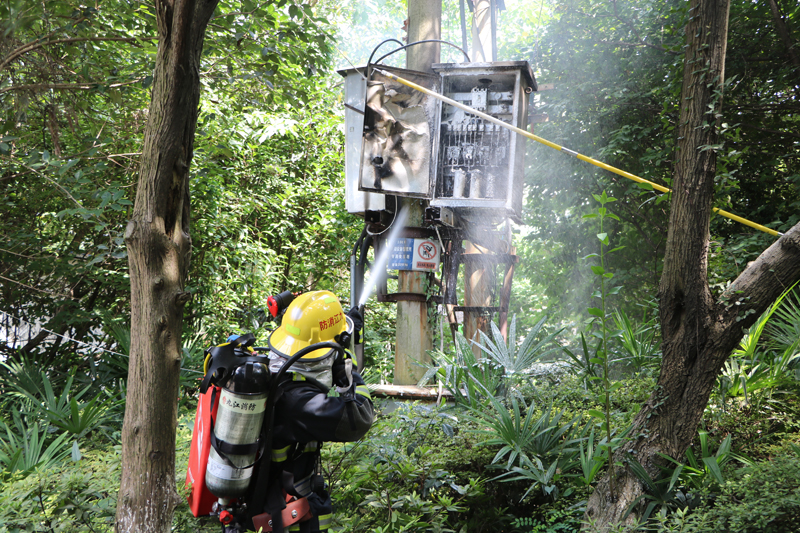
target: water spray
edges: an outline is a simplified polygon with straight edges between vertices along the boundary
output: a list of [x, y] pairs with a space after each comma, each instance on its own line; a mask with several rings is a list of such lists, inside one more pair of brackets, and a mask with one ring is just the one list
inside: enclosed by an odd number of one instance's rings
[[358, 303], [359, 308], [363, 307], [379, 281], [383, 279], [386, 275], [386, 266], [395, 243], [408, 217], [408, 208], [403, 206], [397, 213], [391, 225], [389, 233], [383, 248], [380, 252], [374, 264], [371, 266], [369, 278], [363, 288]]
[[[505, 122], [447, 97], [382, 69], [375, 68], [374, 70], [384, 76], [462, 110], [473, 115], [554, 149], [566, 153], [600, 168], [634, 181], [648, 185], [654, 189], [663, 193], [673, 192], [667, 188], [584, 155], [556, 144]], [[723, 216], [758, 230], [777, 237], [783, 234], [774, 230], [715, 207], [713, 211]]]

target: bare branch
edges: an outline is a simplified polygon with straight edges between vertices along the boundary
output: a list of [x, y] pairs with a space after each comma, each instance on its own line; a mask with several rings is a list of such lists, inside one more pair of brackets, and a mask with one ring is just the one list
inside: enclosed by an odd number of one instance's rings
[[759, 127], [752, 124], [742, 122], [741, 125], [747, 128], [768, 133], [770, 133], [782, 136], [788, 136], [798, 138], [800, 138], [800, 134], [795, 133], [787, 131], [783, 131], [766, 128]]
[[643, 42], [639, 43], [631, 43], [620, 41], [616, 41], [602, 40], [596, 42], [599, 44], [613, 45], [620, 46], [631, 47], [635, 48], [644, 47], [655, 49], [661, 51], [674, 55], [680, 55], [684, 52], [680, 52], [668, 49], [662, 46]]
[[89, 90], [96, 89], [100, 87], [113, 88], [130, 85], [140, 82], [145, 78], [139, 78], [131, 81], [112, 84], [94, 83], [90, 84], [84, 83], [60, 83], [50, 84], [46, 83], [15, 85], [0, 89], [0, 94], [7, 92], [34, 89], [77, 90]]
[[39, 48], [54, 44], [92, 41], [90, 42], [113, 41], [131, 42], [135, 43], [143, 39], [128, 37], [86, 37], [84, 38], [69, 38], [44, 41], [39, 41], [28, 43], [19, 47], [8, 55], [0, 64], [0, 71], [4, 70], [12, 61], [25, 54]]
[[53, 296], [59, 296], [70, 300], [74, 299], [72, 296], [61, 293], [48, 291], [41, 289], [35, 287], [0, 275], [0, 279], [26, 288], [32, 290]]
[[794, 43], [789, 29], [786, 22], [784, 14], [781, 12], [780, 8], [775, 0], [769, 0], [769, 3], [776, 29], [785, 47], [794, 66], [800, 68], [800, 55], [795, 51], [796, 43]]

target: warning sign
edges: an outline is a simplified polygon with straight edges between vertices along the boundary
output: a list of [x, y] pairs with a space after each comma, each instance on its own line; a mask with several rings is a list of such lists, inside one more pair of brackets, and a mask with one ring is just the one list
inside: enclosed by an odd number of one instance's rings
[[440, 262], [440, 244], [436, 241], [428, 239], [422, 239], [400, 238], [394, 244], [391, 253], [388, 268], [395, 270], [432, 271], [438, 269]]
[[414, 262], [412, 270], [435, 270], [439, 264], [439, 256], [437, 244], [433, 241], [429, 240], [415, 240], [415, 244], [416, 250], [414, 258]]

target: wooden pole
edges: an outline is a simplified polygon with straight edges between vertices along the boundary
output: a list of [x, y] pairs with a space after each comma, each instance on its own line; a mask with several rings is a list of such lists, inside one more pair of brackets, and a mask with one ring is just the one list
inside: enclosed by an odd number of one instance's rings
[[[489, 278], [495, 273], [489, 261], [480, 260], [484, 256], [492, 253], [487, 249], [468, 242], [464, 256], [465, 284], [465, 290], [464, 335], [467, 340], [481, 342], [479, 331], [488, 332], [489, 328], [489, 317], [487, 311], [478, 308], [486, 308], [491, 306], [492, 302], [491, 280]], [[483, 353], [477, 346], [473, 345], [472, 349], [477, 358]]]
[[[489, 326], [489, 317], [486, 312], [476, 309], [491, 306], [492, 300], [491, 288], [493, 284], [490, 278], [495, 273], [491, 262], [476, 260], [477, 256], [473, 255], [473, 259], [465, 262], [465, 292], [464, 335], [469, 340], [480, 342], [480, 335], [478, 331], [488, 332]], [[494, 62], [493, 47], [492, 15], [494, 4], [491, 0], [478, 0], [474, 2], [473, 21], [473, 55], [472, 60], [476, 62]], [[487, 249], [468, 243], [465, 254], [492, 254]], [[481, 350], [477, 346], [473, 346], [473, 351], [478, 358], [482, 354]]]

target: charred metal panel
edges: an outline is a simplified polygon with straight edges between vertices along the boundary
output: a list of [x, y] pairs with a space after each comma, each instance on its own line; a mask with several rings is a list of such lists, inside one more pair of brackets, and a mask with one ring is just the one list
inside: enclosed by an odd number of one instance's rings
[[[367, 85], [362, 156], [359, 188], [363, 191], [430, 199], [432, 194], [436, 167], [431, 158], [437, 118], [440, 105], [438, 100], [373, 72]], [[380, 67], [434, 91], [439, 92], [439, 76], [396, 68]]]
[[[442, 104], [434, 147], [436, 174], [432, 206], [456, 208], [463, 218], [486, 224], [507, 217], [520, 218], [522, 204], [524, 138], [506, 129], [447, 104]], [[446, 96], [522, 129], [526, 129], [529, 94], [537, 87], [528, 62], [496, 62], [488, 63], [435, 64], [432, 69], [442, 76], [442, 92]]]
[[362, 156], [364, 113], [366, 89], [366, 67], [339, 70], [338, 73], [345, 78], [345, 93], [344, 97], [345, 113], [345, 203], [348, 213], [368, 218], [366, 213], [383, 211], [385, 207], [385, 196], [381, 194], [368, 193], [359, 190], [360, 167]]

